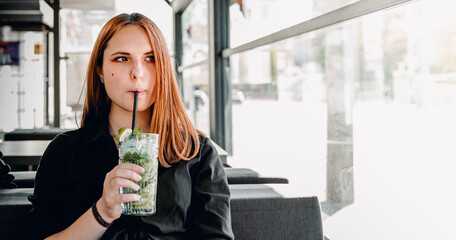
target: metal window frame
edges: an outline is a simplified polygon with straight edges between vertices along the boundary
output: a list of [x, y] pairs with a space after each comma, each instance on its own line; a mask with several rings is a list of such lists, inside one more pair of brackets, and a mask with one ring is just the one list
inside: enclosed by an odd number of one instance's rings
[[209, 58], [187, 65], [182, 65], [183, 50], [182, 47], [182, 14], [193, 0], [178, 0], [171, 3], [175, 16], [174, 20], [175, 36], [175, 59], [178, 79], [181, 87], [181, 91], [183, 91], [182, 72], [188, 69], [205, 64], [209, 64], [209, 91], [210, 137], [218, 144], [229, 153], [232, 153], [231, 105], [230, 96], [231, 86], [231, 82], [229, 78], [229, 59], [222, 57], [222, 50], [229, 48], [229, 8], [230, 0], [208, 0], [209, 47]]
[[[60, 20], [60, 0], [54, 0], [51, 6], [53, 9], [54, 16], [53, 17], [54, 25], [52, 29], [53, 33], [53, 45], [54, 49], [53, 53], [54, 75], [53, 79], [54, 95], [54, 117], [53, 126], [59, 129], [60, 125], [60, 95], [61, 97], [60, 90]], [[45, 1], [48, 3], [49, 5], [49, 1]]]
[[206, 59], [190, 64], [186, 65], [180, 65], [177, 70], [177, 71], [181, 73], [185, 70], [195, 67], [200, 66], [204, 64], [207, 64], [209, 60], [209, 59], [206, 58]]
[[384, 0], [380, 1], [376, 0], [361, 0], [354, 3], [337, 9], [293, 26], [276, 32], [236, 47], [224, 49], [222, 54], [225, 59], [232, 55], [250, 50], [259, 47], [297, 36], [306, 33], [320, 29], [343, 22], [375, 12], [394, 7], [410, 2], [416, 1], [418, 0]]
[[188, 6], [193, 0], [175, 0], [171, 2], [166, 0], [163, 1], [167, 2], [173, 9], [174, 14], [182, 14]]
[[230, 31], [229, 26], [229, 8], [231, 0], [208, 0], [209, 38], [209, 84], [210, 90], [209, 94], [210, 134], [211, 138], [223, 148], [231, 155], [232, 153], [232, 116], [231, 93], [231, 84], [229, 62], [229, 58], [222, 57], [222, 52], [230, 47], [229, 36]]
[[175, 61], [174, 61], [176, 72], [176, 78], [178, 82], [180, 89], [182, 97], [183, 95], [183, 80], [182, 71], [178, 71], [182, 63], [183, 54], [182, 33], [182, 15], [183, 11], [181, 11], [174, 14], [174, 57]]

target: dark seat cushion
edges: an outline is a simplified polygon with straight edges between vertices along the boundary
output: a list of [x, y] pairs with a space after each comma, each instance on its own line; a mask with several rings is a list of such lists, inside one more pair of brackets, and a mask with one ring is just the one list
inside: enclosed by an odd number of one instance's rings
[[6, 133], [4, 137], [5, 142], [6, 141], [11, 141], [30, 140], [51, 140], [57, 135], [63, 132], [68, 131], [68, 129], [52, 128], [48, 129], [17, 129], [11, 132]]
[[229, 184], [266, 184], [271, 183], [284, 184], [288, 184], [289, 180], [288, 179], [283, 177], [265, 176], [251, 169], [245, 168], [224, 168], [228, 181]]
[[[279, 177], [267, 177], [263, 176], [257, 172], [250, 169], [244, 168], [225, 168], [225, 170], [229, 184], [266, 184], [271, 183], [286, 184], [289, 182], [287, 178]], [[14, 184], [15, 182], [19, 188], [25, 188], [34, 187], [34, 183], [36, 171], [14, 171], [10, 173], [15, 177]]]
[[34, 186], [34, 182], [36, 174], [36, 171], [13, 171], [9, 173], [14, 176], [14, 180], [13, 182], [20, 188], [33, 188]]

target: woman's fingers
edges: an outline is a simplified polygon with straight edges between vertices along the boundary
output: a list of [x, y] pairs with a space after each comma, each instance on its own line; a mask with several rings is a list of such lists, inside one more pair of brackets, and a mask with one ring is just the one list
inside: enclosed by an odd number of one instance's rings
[[119, 189], [121, 187], [129, 188], [135, 191], [138, 191], [140, 187], [137, 184], [130, 180], [122, 178], [114, 178], [111, 182], [111, 186], [114, 186], [115, 189]]
[[121, 203], [130, 202], [139, 200], [141, 197], [140, 195], [136, 194], [119, 194], [114, 198], [118, 198], [116, 200]]
[[119, 168], [128, 169], [134, 171], [138, 173], [140, 173], [144, 171], [144, 170], [145, 169], [140, 166], [135, 164], [129, 163], [121, 163], [115, 168]]
[[140, 181], [142, 177], [138, 174], [144, 171], [144, 169], [137, 165], [129, 163], [120, 163], [108, 173], [105, 178], [103, 190], [103, 195], [101, 199], [102, 207], [104, 212], [109, 216], [113, 218], [117, 218], [120, 217], [120, 204], [126, 202], [136, 201], [140, 199], [140, 195], [136, 194], [120, 194], [119, 189], [122, 187], [131, 189], [135, 191], [138, 191], [140, 187], [133, 181]]
[[120, 187], [130, 188], [135, 191], [138, 191], [140, 187], [133, 181], [137, 181], [141, 180], [141, 176], [138, 174], [144, 171], [144, 169], [137, 165], [129, 163], [120, 163], [107, 174], [105, 179], [104, 188], [104, 195], [108, 198], [107, 200], [110, 204], [119, 204], [128, 201], [134, 201], [131, 196], [127, 197], [125, 201], [123, 199], [123, 195], [129, 195], [127, 194], [120, 194], [119, 191]]
[[121, 178], [130, 179], [136, 181], [137, 181], [141, 180], [141, 176], [138, 174], [144, 171], [145, 170], [141, 167], [137, 165], [129, 163], [121, 163], [113, 169], [107, 174], [107, 181], [110, 182], [114, 179], [119, 177]]

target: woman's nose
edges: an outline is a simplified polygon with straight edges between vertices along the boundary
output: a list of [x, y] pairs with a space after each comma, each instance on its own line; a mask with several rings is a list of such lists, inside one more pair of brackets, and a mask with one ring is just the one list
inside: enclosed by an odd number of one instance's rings
[[133, 64], [132, 69], [130, 74], [131, 79], [136, 80], [142, 79], [143, 77], [143, 67], [140, 62], [141, 61], [135, 61]]

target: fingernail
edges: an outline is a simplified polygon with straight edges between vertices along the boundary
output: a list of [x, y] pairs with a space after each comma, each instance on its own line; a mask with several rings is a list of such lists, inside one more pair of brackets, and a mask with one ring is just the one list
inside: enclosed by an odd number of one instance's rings
[[145, 169], [143, 167], [139, 167], [140, 172], [144, 172]]
[[141, 196], [137, 194], [135, 194], [135, 199], [138, 200], [142, 197]]
[[137, 192], [140, 188], [140, 186], [136, 184], [135, 183], [136, 190]]

